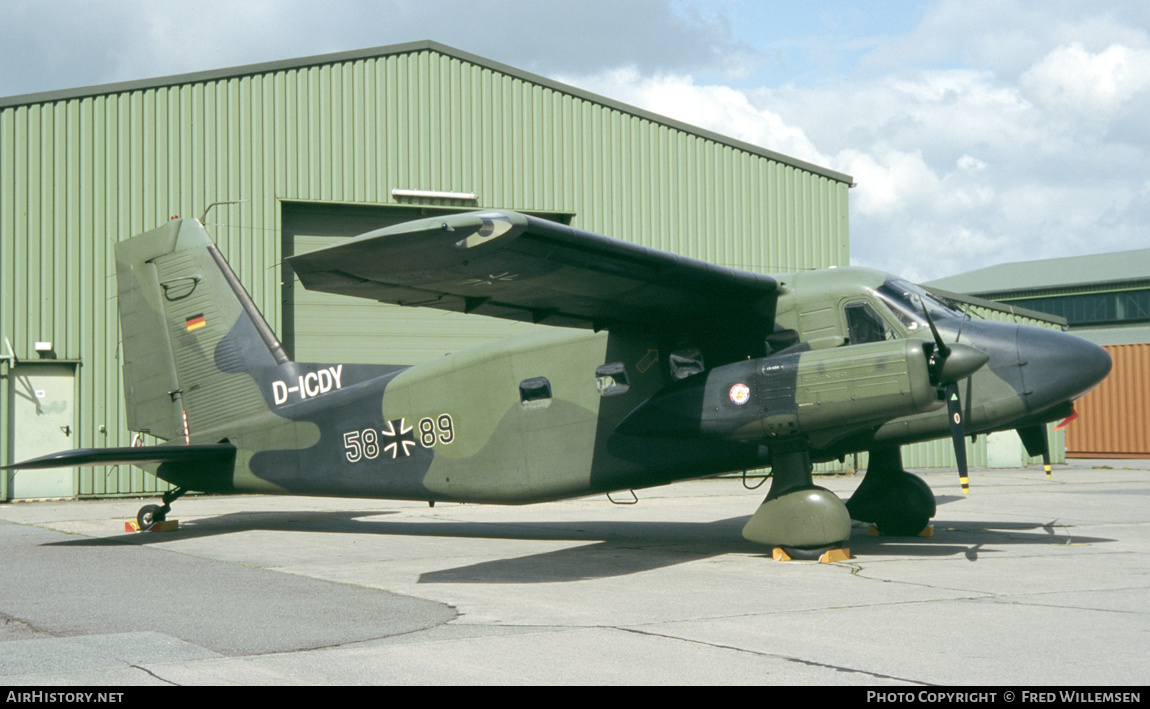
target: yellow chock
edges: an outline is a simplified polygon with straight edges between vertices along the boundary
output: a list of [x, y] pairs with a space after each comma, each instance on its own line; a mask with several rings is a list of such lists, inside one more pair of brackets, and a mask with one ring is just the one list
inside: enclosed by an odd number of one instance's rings
[[[165, 532], [176, 531], [179, 526], [179, 520], [165, 520], [161, 521], [157, 521], [149, 531], [154, 532]], [[137, 532], [141, 531], [136, 520], [130, 520], [124, 522], [124, 532]]]
[[849, 560], [851, 558], [851, 554], [849, 548], [841, 548], [828, 550], [819, 557], [819, 563], [830, 563]]
[[875, 525], [867, 525], [867, 532], [868, 536], [880, 536], [881, 534]]
[[921, 531], [918, 536], [925, 538], [933, 537], [934, 533], [934, 526], [935, 525], [931, 524]]
[[[829, 549], [823, 552], [818, 558], [818, 563], [831, 563], [841, 561], [849, 560], [851, 556], [849, 548], [841, 548], [837, 549]], [[794, 559], [783, 547], [774, 547], [772, 554], [772, 558], [776, 561], [789, 561]], [[814, 560], [814, 556], [806, 557], [807, 560]]]

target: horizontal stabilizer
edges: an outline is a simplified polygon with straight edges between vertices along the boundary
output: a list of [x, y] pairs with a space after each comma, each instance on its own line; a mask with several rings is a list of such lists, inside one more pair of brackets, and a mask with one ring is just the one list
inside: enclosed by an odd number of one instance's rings
[[174, 463], [178, 464], [191, 463], [206, 465], [231, 463], [235, 459], [236, 447], [230, 444], [202, 444], [198, 445], [166, 445], [104, 448], [83, 448], [59, 452], [14, 464], [0, 467], [4, 470], [28, 470], [91, 465], [98, 466], [122, 464]]

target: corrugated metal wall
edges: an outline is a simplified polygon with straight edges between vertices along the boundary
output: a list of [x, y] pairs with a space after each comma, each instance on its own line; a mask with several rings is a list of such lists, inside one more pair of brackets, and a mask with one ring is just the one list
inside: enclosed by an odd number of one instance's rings
[[[286, 201], [389, 205], [393, 187], [477, 192], [477, 202], [426, 201], [439, 206], [491, 207], [572, 213], [574, 226], [739, 268], [774, 272], [840, 265], [848, 262], [847, 178], [789, 163], [774, 155], [660, 120], [429, 42], [389, 52], [263, 67], [126, 87], [0, 103], [0, 329], [19, 359], [34, 359], [33, 342], [51, 339], [58, 358], [80, 360], [76, 446], [128, 445], [122, 406], [112, 243], [165, 222], [172, 215], [197, 216], [212, 202], [246, 199], [246, 204], [217, 206], [206, 220], [221, 248], [273, 327], [279, 327], [281, 204]], [[156, 489], [136, 471], [81, 469], [80, 494], [114, 494]], [[11, 377], [0, 375], [0, 416], [7, 417]], [[0, 425], [0, 460], [10, 461], [8, 421]]]
[[1076, 410], [1079, 415], [1066, 429], [1068, 456], [1082, 458], [1150, 458], [1150, 432], [1144, 423], [1150, 419], [1150, 344], [1106, 345], [1113, 361], [1113, 367], [1110, 374], [1099, 386], [1076, 403]]

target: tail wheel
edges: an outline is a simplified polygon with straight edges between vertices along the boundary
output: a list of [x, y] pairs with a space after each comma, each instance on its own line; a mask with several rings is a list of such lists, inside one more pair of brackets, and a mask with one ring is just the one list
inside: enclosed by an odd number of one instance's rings
[[160, 506], [153, 504], [143, 506], [138, 512], [137, 517], [137, 526], [140, 531], [147, 531], [154, 527], [156, 523], [164, 520], [164, 514], [160, 512]]

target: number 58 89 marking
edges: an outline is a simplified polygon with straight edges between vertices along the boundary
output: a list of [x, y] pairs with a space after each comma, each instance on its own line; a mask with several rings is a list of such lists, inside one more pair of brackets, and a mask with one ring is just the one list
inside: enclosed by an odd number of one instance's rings
[[[372, 460], [378, 457], [381, 450], [380, 435], [386, 436], [389, 443], [383, 448], [391, 453], [394, 460], [401, 451], [406, 458], [416, 443], [405, 435], [413, 431], [400, 420], [399, 428], [395, 427], [392, 422], [388, 422], [388, 428], [378, 431], [374, 428], [345, 432], [343, 436], [347, 461], [355, 464], [361, 460]], [[450, 414], [444, 413], [434, 417], [424, 417], [418, 423], [418, 442], [425, 448], [433, 448], [436, 444], [449, 445], [455, 440], [454, 424]]]

